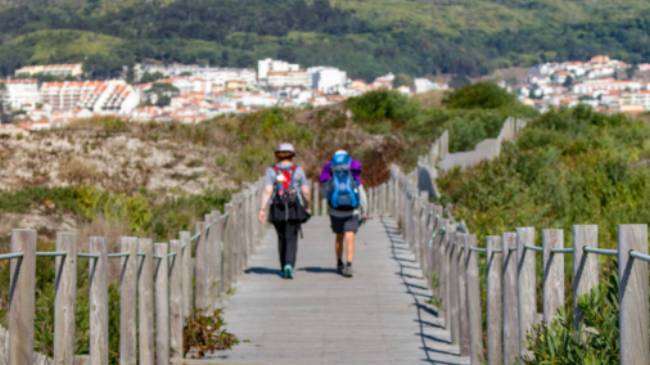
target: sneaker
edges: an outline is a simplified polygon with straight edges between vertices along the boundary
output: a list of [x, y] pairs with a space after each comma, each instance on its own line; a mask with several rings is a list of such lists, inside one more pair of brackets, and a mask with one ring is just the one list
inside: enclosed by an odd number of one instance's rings
[[286, 265], [285, 266], [283, 272], [285, 278], [288, 279], [293, 279], [294, 277], [294, 271], [292, 266], [288, 264]]
[[337, 263], [337, 273], [341, 275], [343, 274], [344, 266], [343, 262], [340, 260], [338, 260]]
[[343, 270], [343, 271], [342, 275], [346, 277], [351, 278], [353, 277], [353, 272], [351, 263], [348, 263]]

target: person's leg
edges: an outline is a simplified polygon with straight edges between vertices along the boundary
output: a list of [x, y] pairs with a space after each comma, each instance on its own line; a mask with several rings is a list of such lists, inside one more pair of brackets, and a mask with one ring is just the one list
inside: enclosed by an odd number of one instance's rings
[[342, 261], [344, 242], [344, 234], [342, 233], [338, 233], [336, 234], [335, 243], [335, 250], [337, 261], [337, 273], [342, 274], [344, 268], [343, 259]]
[[274, 224], [275, 229], [278, 236], [278, 250], [280, 265], [281, 270], [283, 270], [286, 262], [285, 258], [286, 256], [286, 223], [279, 222]]
[[347, 256], [346, 254], [347, 263], [350, 264], [352, 263], [355, 251], [356, 232], [345, 232], [346, 252]]
[[347, 249], [346, 250], [346, 255], [347, 263], [343, 271], [343, 275], [347, 277], [353, 277], [352, 263], [354, 256], [355, 252], [356, 234], [358, 230], [359, 226], [359, 221], [357, 216], [353, 216], [346, 220], [344, 228], [344, 236]]
[[344, 243], [344, 234], [342, 233], [337, 233], [335, 237], [335, 249], [337, 260], [340, 261], [342, 260]]
[[290, 265], [295, 268], [297, 254], [298, 244], [298, 236], [300, 225], [296, 223], [288, 223], [286, 231], [286, 246], [285, 261], [285, 265]]

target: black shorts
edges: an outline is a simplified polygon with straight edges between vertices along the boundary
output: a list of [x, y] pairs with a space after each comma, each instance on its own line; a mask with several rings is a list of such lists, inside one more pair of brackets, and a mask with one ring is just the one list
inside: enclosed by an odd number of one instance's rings
[[360, 225], [359, 217], [357, 215], [353, 215], [346, 217], [336, 217], [330, 215], [331, 227], [334, 233], [341, 234], [347, 232], [352, 232], [357, 233], [358, 229], [359, 229]]

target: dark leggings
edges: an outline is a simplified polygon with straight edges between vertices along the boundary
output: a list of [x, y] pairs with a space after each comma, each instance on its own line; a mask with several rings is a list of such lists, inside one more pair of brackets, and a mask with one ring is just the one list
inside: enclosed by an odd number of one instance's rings
[[288, 264], [295, 268], [296, 256], [297, 254], [298, 234], [300, 226], [298, 223], [290, 222], [276, 222], [274, 224], [278, 237], [278, 246], [281, 268]]

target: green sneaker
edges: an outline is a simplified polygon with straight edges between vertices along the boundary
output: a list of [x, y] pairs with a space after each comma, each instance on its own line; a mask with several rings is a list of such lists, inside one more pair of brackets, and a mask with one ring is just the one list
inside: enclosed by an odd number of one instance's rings
[[285, 266], [283, 272], [285, 278], [289, 279], [293, 279], [294, 277], [294, 271], [292, 266], [288, 264], [286, 265]]

